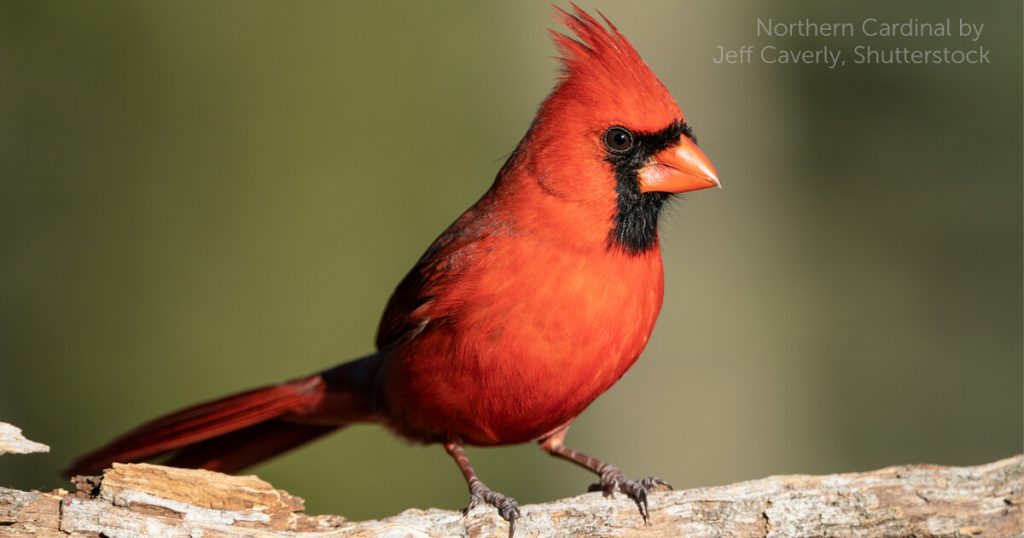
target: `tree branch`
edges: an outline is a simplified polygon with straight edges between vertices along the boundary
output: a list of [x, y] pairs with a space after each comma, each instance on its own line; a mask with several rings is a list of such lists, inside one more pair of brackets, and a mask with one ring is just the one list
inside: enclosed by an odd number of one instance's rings
[[[982, 537], [1024, 536], [1024, 456], [1016, 456], [974, 468], [919, 465], [893, 467], [870, 472], [816, 476], [780, 476], [719, 487], [651, 493], [651, 526], [644, 526], [636, 507], [621, 495], [609, 499], [595, 493], [543, 504], [523, 506], [516, 536], [679, 537], [851, 536]], [[230, 476], [202, 470], [186, 470], [146, 464], [116, 464], [101, 477], [78, 477], [78, 492], [27, 492], [0, 488], [0, 537], [28, 535], [63, 537], [206, 536], [239, 537], [302, 536], [308, 538], [331, 538], [377, 536], [507, 536], [507, 524], [490, 508], [477, 508], [466, 518], [456, 511], [411, 509], [382, 520], [354, 522], [339, 516], [310, 516], [303, 513], [303, 501], [253, 476]]]
[[45, 453], [50, 451], [49, 446], [26, 439], [19, 428], [0, 421], [0, 455], [11, 453], [19, 454], [38, 453]]

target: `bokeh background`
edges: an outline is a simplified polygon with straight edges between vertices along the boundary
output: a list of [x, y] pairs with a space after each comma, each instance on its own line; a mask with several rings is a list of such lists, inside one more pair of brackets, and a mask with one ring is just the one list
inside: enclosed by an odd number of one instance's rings
[[[182, 405], [320, 369], [370, 351], [377, 318], [392, 288], [435, 236], [486, 189], [556, 77], [551, 12], [547, 2], [0, 2], [0, 417], [54, 448], [50, 455], [0, 458], [0, 484], [22, 488], [61, 487], [58, 471], [72, 458], [143, 420]], [[1022, 445], [1022, 4], [1018, 2], [932, 3], [707, 2], [585, 2], [614, 20], [673, 92], [723, 178], [724, 190], [696, 193], [674, 207], [663, 231], [667, 284], [665, 307], [649, 348], [633, 370], [579, 419], [568, 438], [572, 445], [616, 463], [633, 476], [657, 473], [680, 487], [712, 485], [775, 474], [850, 471], [903, 463], [976, 464], [1019, 453]], [[468, 499], [459, 472], [439, 447], [410, 447], [377, 427], [358, 426], [252, 470], [308, 501], [309, 511], [378, 518], [411, 506], [461, 508]], [[786, 21], [936, 20], [965, 18], [985, 25], [980, 44], [991, 50], [991, 64], [980, 66], [825, 66], [716, 65], [717, 46], [772, 45], [793, 48], [876, 46], [971, 47], [961, 39], [769, 38], [754, 35], [757, 17]], [[529, 446], [469, 451], [487, 483], [528, 503], [579, 493], [592, 477]]]

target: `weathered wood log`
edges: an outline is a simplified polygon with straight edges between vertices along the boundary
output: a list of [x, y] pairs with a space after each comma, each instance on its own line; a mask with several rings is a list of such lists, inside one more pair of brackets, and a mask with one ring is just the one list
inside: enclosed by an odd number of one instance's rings
[[[818, 536], [995, 537], [1024, 536], [1024, 456], [1017, 456], [972, 468], [917, 465], [892, 467], [871, 472], [816, 476], [781, 476], [718, 487], [651, 494], [651, 526], [644, 525], [634, 504], [622, 497], [604, 498], [598, 492], [543, 504], [523, 506], [516, 536], [577, 536], [712, 537]], [[147, 464], [116, 464], [101, 477], [80, 477], [75, 481], [79, 492], [27, 492], [0, 488], [0, 536], [107, 537], [243, 537], [299, 536], [308, 538], [466, 536], [507, 536], [507, 524], [488, 507], [479, 507], [466, 517], [455, 511], [411, 509], [382, 520], [354, 522], [339, 516], [310, 516], [303, 513], [303, 501], [253, 476], [230, 476], [207, 471], [179, 469]]]
[[40, 453], [49, 452], [50, 447], [44, 444], [28, 440], [22, 435], [22, 431], [18, 428], [7, 423], [0, 422], [0, 455], [11, 453], [19, 454]]

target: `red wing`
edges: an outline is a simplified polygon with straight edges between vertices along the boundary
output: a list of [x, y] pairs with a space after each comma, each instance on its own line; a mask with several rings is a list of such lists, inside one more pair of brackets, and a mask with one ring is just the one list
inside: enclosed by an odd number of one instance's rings
[[428, 303], [433, 298], [429, 290], [428, 279], [423, 273], [425, 267], [418, 262], [399, 284], [389, 300], [379, 325], [376, 340], [376, 347], [382, 351], [398, 341], [421, 323], [412, 316], [413, 311]]
[[376, 339], [377, 348], [382, 350], [395, 344], [408, 334], [420, 329], [425, 321], [439, 318], [437, 312], [429, 312], [429, 306], [434, 297], [450, 282], [466, 271], [468, 263], [480, 247], [480, 240], [486, 237], [494, 226], [489, 209], [495, 199], [489, 192], [439, 236], [400, 283], [389, 300], [380, 323]]

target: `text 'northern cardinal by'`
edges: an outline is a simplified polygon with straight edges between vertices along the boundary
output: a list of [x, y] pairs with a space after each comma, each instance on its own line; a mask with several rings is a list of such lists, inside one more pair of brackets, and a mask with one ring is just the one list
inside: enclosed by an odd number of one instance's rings
[[672, 194], [718, 186], [717, 174], [698, 146], [677, 104], [616, 27], [604, 18], [604, 25], [576, 6], [572, 14], [558, 9], [559, 18], [575, 37], [552, 32], [562, 56], [562, 77], [488, 191], [439, 236], [393, 292], [379, 325], [375, 353], [313, 375], [193, 406], [142, 425], [74, 463], [68, 474], [93, 473], [113, 463], [162, 458], [170, 465], [234, 472], [354, 423], [375, 422], [414, 442], [441, 443], [456, 461], [470, 488], [470, 508], [482, 502], [495, 506], [513, 529], [520, 510], [513, 499], [489, 489], [476, 475], [463, 449], [464, 445], [503, 445], [537, 441], [543, 450], [595, 472], [605, 492], [621, 491], [633, 499], [647, 519], [647, 489], [662, 483], [659, 479], [629, 480], [616, 468], [562, 444], [572, 420], [628, 370], [646, 345], [663, 301], [663, 272], [657, 229], [660, 211]]

